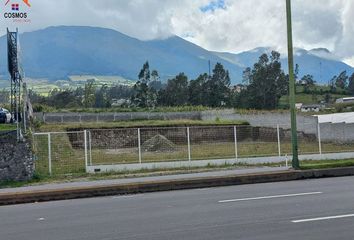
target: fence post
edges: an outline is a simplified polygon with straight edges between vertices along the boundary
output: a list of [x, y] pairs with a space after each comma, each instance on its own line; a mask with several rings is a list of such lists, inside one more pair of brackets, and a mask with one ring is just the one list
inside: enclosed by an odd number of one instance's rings
[[322, 153], [321, 138], [320, 125], [319, 121], [317, 125], [318, 137], [319, 150], [320, 156]]
[[26, 106], [24, 106], [23, 113], [23, 121], [24, 133], [27, 133], [27, 129], [26, 116]]
[[278, 154], [279, 158], [281, 155], [281, 151], [280, 136], [280, 131], [279, 124], [277, 124], [277, 134], [278, 148]]
[[87, 130], [84, 130], [84, 146], [85, 162], [85, 170], [87, 174], [88, 160], [88, 156], [87, 141]]
[[89, 148], [90, 162], [90, 166], [92, 166], [92, 142], [91, 131], [89, 131]]
[[191, 161], [191, 152], [190, 137], [190, 129], [191, 128], [187, 127], [187, 136], [188, 150], [188, 159], [190, 163]]
[[142, 160], [141, 147], [141, 137], [140, 128], [138, 128], [138, 147], [139, 159], [139, 163], [142, 164]]
[[52, 173], [52, 166], [51, 151], [51, 135], [52, 134], [48, 133], [48, 162], [49, 174], [51, 177]]
[[237, 129], [235, 125], [234, 127], [234, 142], [235, 154], [235, 158], [237, 161], [238, 157], [238, 151], [237, 136]]

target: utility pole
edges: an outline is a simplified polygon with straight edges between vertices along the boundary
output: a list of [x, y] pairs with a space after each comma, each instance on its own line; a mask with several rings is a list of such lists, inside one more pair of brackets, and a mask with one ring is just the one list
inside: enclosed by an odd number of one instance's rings
[[288, 55], [289, 77], [289, 99], [291, 116], [292, 148], [292, 153], [293, 157], [292, 162], [292, 167], [295, 169], [299, 169], [298, 148], [297, 130], [296, 121], [295, 97], [295, 91], [294, 68], [293, 50], [292, 31], [292, 27], [291, 4], [291, 0], [286, 0], [287, 23], [287, 28], [288, 50]]

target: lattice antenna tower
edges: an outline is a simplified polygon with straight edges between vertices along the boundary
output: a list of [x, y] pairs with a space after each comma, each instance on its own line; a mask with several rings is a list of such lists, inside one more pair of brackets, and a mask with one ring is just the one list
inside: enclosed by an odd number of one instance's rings
[[7, 28], [7, 36], [8, 58], [8, 70], [10, 75], [11, 81], [11, 97], [10, 95], [11, 102], [11, 106], [12, 122], [16, 122], [17, 126], [17, 138], [18, 140], [22, 139], [22, 133], [21, 126], [19, 123], [21, 118], [20, 115], [21, 93], [22, 75], [23, 77], [20, 61], [19, 38], [18, 29], [16, 29], [16, 32], [11, 32]]

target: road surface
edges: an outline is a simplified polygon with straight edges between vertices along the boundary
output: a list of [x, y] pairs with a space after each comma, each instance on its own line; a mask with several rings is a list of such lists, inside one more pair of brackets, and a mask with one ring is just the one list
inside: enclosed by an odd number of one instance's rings
[[89, 240], [130, 239], [173, 240], [178, 239], [207, 240], [226, 239], [269, 240], [297, 240], [354, 239], [354, 177], [321, 179], [213, 188], [120, 196], [18, 205], [0, 207], [0, 239], [9, 240], [57, 240], [82, 239]]

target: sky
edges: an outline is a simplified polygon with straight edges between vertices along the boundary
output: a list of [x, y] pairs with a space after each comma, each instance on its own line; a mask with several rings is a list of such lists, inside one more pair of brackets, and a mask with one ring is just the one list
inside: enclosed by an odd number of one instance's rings
[[[17, 0], [20, 4], [20, 11], [28, 11], [30, 23], [14, 23], [10, 20], [4, 19], [3, 14], [10, 10], [4, 6], [7, 0], [0, 0], [4, 3], [0, 7], [0, 34], [4, 35], [6, 27], [19, 27], [21, 33], [36, 30], [51, 26], [63, 25], [94, 26], [114, 29], [128, 35], [143, 40], [167, 38], [172, 35], [177, 35], [200, 46], [209, 50], [237, 53], [259, 47], [271, 47], [281, 52], [286, 52], [286, 35], [285, 0], [29, 0], [31, 8], [26, 7], [22, 1]], [[339, 58], [354, 66], [354, 0], [292, 0], [293, 18], [294, 46], [309, 50], [313, 48], [327, 48]]]

